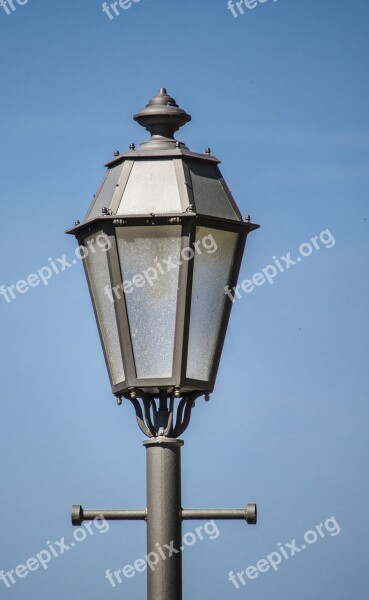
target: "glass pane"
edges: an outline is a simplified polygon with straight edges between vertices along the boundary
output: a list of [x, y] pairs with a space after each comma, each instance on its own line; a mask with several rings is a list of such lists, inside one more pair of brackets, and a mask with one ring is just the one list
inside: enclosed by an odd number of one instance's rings
[[[176, 314], [181, 243], [181, 226], [176, 226], [141, 227], [117, 228], [117, 241], [123, 281], [137, 374], [137, 378], [163, 378], [172, 376]], [[168, 269], [168, 263], [164, 261], [177, 267]]]
[[108, 267], [107, 252], [103, 247], [103, 232], [99, 231], [85, 238], [84, 242], [86, 249], [90, 249], [85, 259], [89, 280], [92, 291], [95, 306], [101, 333], [110, 370], [111, 378], [114, 384], [122, 382], [125, 378], [117, 324], [114, 305], [109, 296], [105, 292], [105, 288], [110, 289], [111, 286]]
[[197, 240], [203, 240], [207, 236], [212, 235], [207, 244], [202, 243], [199, 247], [210, 247], [211, 251], [204, 251], [195, 255], [190, 324], [187, 371], [187, 377], [204, 381], [209, 381], [222, 317], [226, 299], [224, 288], [229, 282], [239, 235], [231, 232], [210, 229], [197, 226], [196, 233]]
[[102, 208], [106, 207], [109, 208], [111, 204], [122, 169], [123, 169], [124, 163], [123, 163], [110, 169], [106, 172], [103, 182], [94, 199], [93, 203], [88, 212], [85, 218], [85, 220], [101, 216], [102, 212]]
[[173, 212], [178, 213], [182, 213], [181, 203], [173, 160], [155, 160], [151, 161], [135, 161], [123, 195], [123, 197], [117, 212], [118, 215], [141, 214], [159, 213], [160, 214]]
[[192, 161], [189, 163], [196, 207], [198, 213], [213, 216], [230, 219], [239, 220], [239, 216], [236, 213], [221, 183], [220, 174], [217, 166], [200, 161]]

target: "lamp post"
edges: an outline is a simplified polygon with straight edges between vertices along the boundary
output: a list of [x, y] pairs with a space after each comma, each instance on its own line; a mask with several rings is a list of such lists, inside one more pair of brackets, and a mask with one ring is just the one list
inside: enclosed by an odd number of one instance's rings
[[173, 137], [176, 131], [192, 119], [163, 88], [133, 118], [152, 134], [149, 140], [123, 154], [117, 152], [107, 165], [107, 172], [83, 222], [78, 222], [67, 232], [75, 235], [79, 243], [113, 393], [121, 405], [123, 397], [132, 403], [140, 430], [149, 438], [144, 443], [147, 453], [147, 508], [143, 510], [86, 510], [76, 504], [71, 512], [74, 526], [100, 514], [109, 520], [141, 519], [147, 521], [147, 554], [156, 553], [159, 547], [175, 548], [168, 560], [159, 560], [154, 570], [148, 569], [148, 600], [182, 600], [182, 520], [187, 519], [244, 519], [250, 524], [256, 524], [256, 505], [250, 504], [244, 509], [186, 510], [182, 508], [180, 455], [183, 442], [179, 437], [187, 428], [196, 399], [203, 395], [207, 401], [214, 386], [232, 304], [230, 290], [236, 285], [247, 235], [258, 227], [248, 219], [244, 220], [219, 170], [219, 162], [207, 147], [205, 154], [194, 153]]

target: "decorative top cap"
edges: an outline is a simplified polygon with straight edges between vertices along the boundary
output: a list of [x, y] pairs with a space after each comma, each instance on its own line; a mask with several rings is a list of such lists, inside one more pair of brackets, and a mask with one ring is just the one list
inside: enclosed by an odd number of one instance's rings
[[133, 119], [148, 130], [152, 136], [150, 140], [140, 145], [141, 147], [149, 145], [152, 149], [154, 145], [163, 149], [173, 147], [176, 143], [174, 137], [174, 133], [182, 126], [191, 120], [191, 116], [178, 106], [177, 102], [167, 92], [165, 88], [160, 88], [158, 94], [152, 98], [146, 106], [141, 111], [134, 115]]

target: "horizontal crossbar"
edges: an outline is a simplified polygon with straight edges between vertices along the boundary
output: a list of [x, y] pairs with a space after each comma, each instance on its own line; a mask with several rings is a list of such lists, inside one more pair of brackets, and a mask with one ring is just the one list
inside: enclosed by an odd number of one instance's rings
[[84, 509], [79, 505], [73, 505], [72, 510], [72, 525], [81, 525], [82, 521], [94, 519], [100, 516], [107, 520], [146, 520], [147, 516], [147, 510], [110, 510], [100, 509], [102, 510], [94, 509], [88, 510]]
[[242, 509], [182, 509], [182, 519], [187, 520], [215, 519], [218, 520], [246, 520], [248, 524], [256, 524], [257, 520], [257, 509], [256, 504], [248, 504], [246, 508]]
[[[183, 520], [201, 520], [206, 519], [229, 520], [240, 520], [244, 519], [249, 524], [257, 524], [257, 508], [256, 504], [249, 504], [243, 509], [182, 509], [180, 512], [180, 518]], [[117, 510], [93, 509], [89, 510], [83, 509], [81, 505], [73, 505], [72, 512], [72, 524], [76, 526], [81, 525], [83, 521], [102, 517], [106, 520], [147, 520], [147, 510]]]

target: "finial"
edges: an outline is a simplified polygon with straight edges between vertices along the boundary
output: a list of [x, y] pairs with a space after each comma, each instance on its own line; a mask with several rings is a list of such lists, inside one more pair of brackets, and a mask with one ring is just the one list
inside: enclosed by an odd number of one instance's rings
[[150, 145], [150, 149], [155, 146], [158, 148], [168, 148], [175, 147], [176, 141], [173, 136], [177, 130], [191, 120], [191, 116], [181, 109], [173, 98], [167, 92], [166, 88], [162, 87], [158, 92], [141, 111], [134, 115], [133, 119], [149, 131], [152, 137], [148, 142], [144, 142], [140, 147]]

